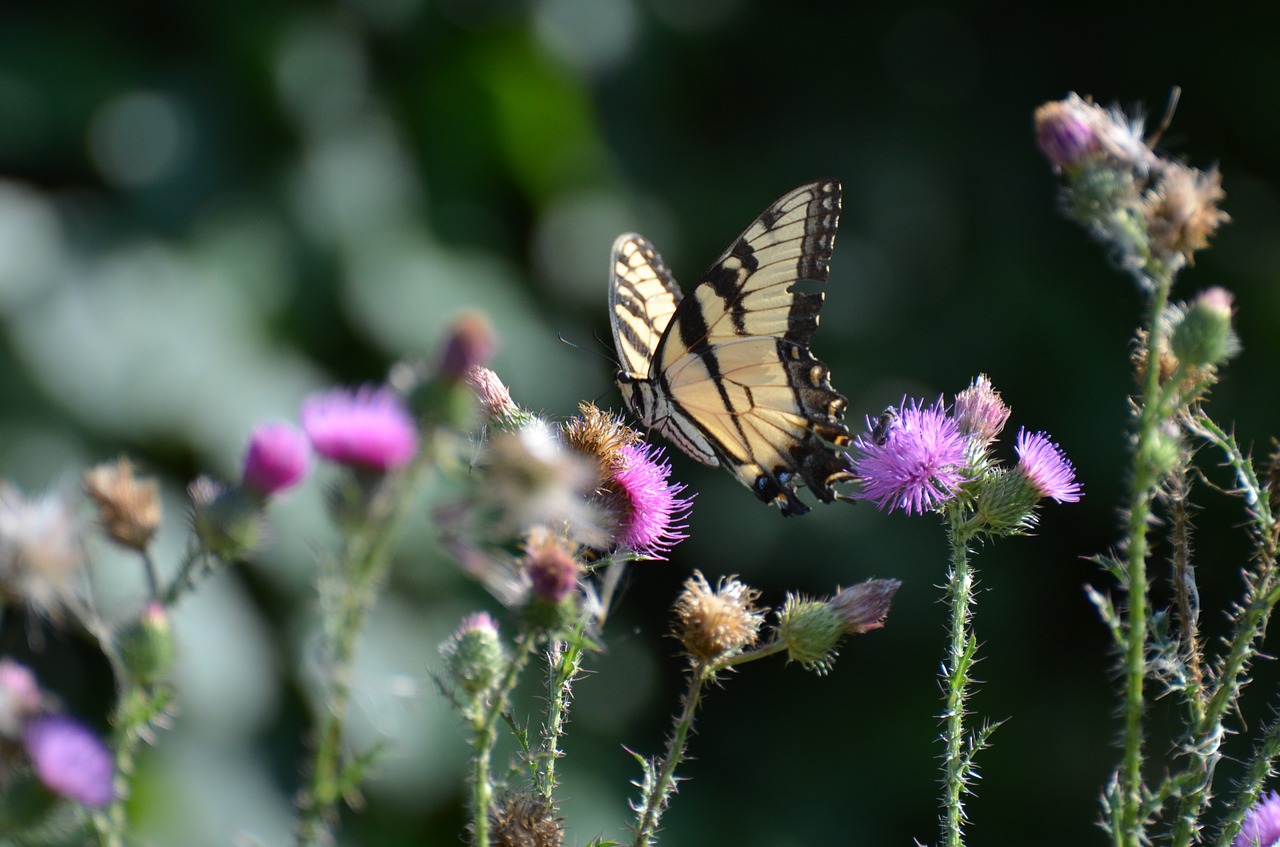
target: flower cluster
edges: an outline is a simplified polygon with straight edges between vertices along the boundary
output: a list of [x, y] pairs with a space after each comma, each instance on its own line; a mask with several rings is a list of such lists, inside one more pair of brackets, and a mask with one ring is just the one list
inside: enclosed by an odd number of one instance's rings
[[15, 743], [21, 747], [24, 758], [11, 764], [14, 770], [5, 775], [9, 783], [30, 776], [41, 786], [43, 795], [30, 798], [33, 813], [44, 804], [45, 798], [63, 798], [90, 808], [101, 808], [111, 803], [115, 796], [114, 787], [115, 767], [112, 754], [97, 734], [74, 718], [48, 710], [46, 704], [49, 699], [41, 691], [34, 675], [28, 668], [4, 657], [0, 662], [0, 743]]
[[1063, 199], [1067, 214], [1085, 226], [1098, 239], [1112, 248], [1121, 266], [1147, 287], [1151, 261], [1174, 270], [1191, 261], [1194, 253], [1206, 247], [1210, 238], [1229, 217], [1217, 207], [1225, 195], [1217, 168], [1201, 171], [1157, 154], [1143, 134], [1143, 120], [1129, 118], [1118, 109], [1106, 109], [1073, 93], [1064, 99], [1040, 106], [1033, 119], [1039, 148], [1065, 179]]
[[[505, 606], [522, 608], [532, 601], [571, 610], [583, 593], [585, 577], [611, 563], [637, 559], [663, 559], [681, 539], [692, 501], [683, 495], [684, 485], [670, 481], [671, 467], [660, 449], [644, 443], [633, 429], [591, 404], [584, 404], [577, 415], [558, 428], [517, 408], [506, 389], [489, 370], [473, 369], [467, 381], [480, 393], [483, 405], [499, 426], [473, 461], [473, 495], [437, 512], [445, 543], [466, 571], [480, 580]], [[502, 552], [513, 544], [523, 552], [516, 558]], [[559, 619], [555, 615], [541, 620], [549, 626]]]
[[1002, 468], [990, 453], [1011, 412], [985, 376], [980, 376], [947, 407], [941, 397], [931, 405], [911, 399], [872, 422], [869, 418], [866, 432], [854, 439], [852, 464], [862, 486], [854, 497], [871, 501], [881, 510], [921, 514], [955, 503], [971, 507], [989, 532], [1006, 533], [1028, 528], [1034, 523], [1036, 506], [1043, 498], [1062, 503], [1077, 501], [1083, 493], [1070, 462], [1047, 434], [1019, 431], [1014, 445], [1019, 461], [1011, 471]]

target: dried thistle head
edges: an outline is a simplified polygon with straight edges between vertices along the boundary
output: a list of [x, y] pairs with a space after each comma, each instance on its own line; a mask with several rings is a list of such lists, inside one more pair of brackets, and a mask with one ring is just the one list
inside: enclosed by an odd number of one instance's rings
[[156, 479], [138, 479], [129, 459], [122, 456], [114, 462], [101, 464], [87, 471], [83, 478], [84, 491], [96, 504], [100, 523], [105, 533], [113, 540], [125, 547], [144, 552], [162, 521], [162, 509]]
[[1217, 206], [1225, 196], [1221, 174], [1215, 166], [1205, 173], [1178, 162], [1166, 162], [1161, 176], [1147, 193], [1146, 202], [1152, 249], [1169, 257], [1180, 257], [1190, 264], [1195, 251], [1205, 248], [1220, 225], [1229, 221], [1230, 217]]
[[521, 790], [496, 802], [489, 813], [490, 843], [495, 847], [561, 847], [564, 835], [563, 819], [556, 815], [557, 809], [546, 799], [526, 790]]
[[609, 469], [616, 464], [622, 448], [640, 442], [640, 435], [624, 423], [621, 418], [603, 411], [590, 402], [579, 405], [579, 414], [564, 424], [562, 430], [565, 444], [579, 453], [596, 459], [601, 469], [601, 478], [607, 476]]
[[85, 564], [85, 555], [78, 521], [66, 497], [55, 492], [30, 500], [8, 483], [0, 481], [0, 605], [7, 600], [24, 603], [34, 612], [45, 615], [55, 622], [59, 622], [65, 609], [76, 610], [82, 600], [79, 591]]
[[753, 605], [760, 595], [759, 591], [744, 584], [735, 577], [722, 578], [714, 590], [700, 571], [696, 571], [686, 582], [674, 606], [676, 621], [674, 631], [691, 657], [704, 663], [735, 655], [755, 642], [765, 615]]

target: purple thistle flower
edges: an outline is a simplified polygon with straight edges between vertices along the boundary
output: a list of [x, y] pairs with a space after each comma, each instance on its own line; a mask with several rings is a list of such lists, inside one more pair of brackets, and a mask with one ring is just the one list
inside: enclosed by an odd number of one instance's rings
[[1030, 435], [1021, 427], [1016, 438], [1015, 449], [1019, 457], [1017, 468], [1039, 495], [1060, 502], [1077, 502], [1083, 494], [1081, 485], [1075, 481], [1075, 472], [1073, 466], [1057, 444], [1049, 440], [1048, 436], [1041, 431]]
[[1231, 847], [1272, 847], [1280, 841], [1280, 795], [1274, 791], [1264, 797], [1248, 812], [1238, 833], [1232, 843]]
[[304, 402], [301, 411], [302, 426], [315, 450], [325, 458], [344, 464], [380, 471], [394, 470], [405, 466], [418, 451], [418, 434], [415, 422], [397, 395], [389, 389], [365, 386], [355, 391], [336, 389], [313, 395]]
[[244, 486], [265, 497], [283, 492], [299, 483], [309, 470], [310, 450], [307, 439], [291, 424], [281, 422], [258, 425], [252, 432], [243, 465], [242, 481]]
[[618, 523], [614, 536], [615, 543], [646, 558], [663, 559], [675, 544], [687, 537], [682, 531], [692, 504], [692, 499], [679, 497], [686, 487], [682, 484], [668, 482], [672, 466], [663, 457], [662, 449], [642, 442], [621, 447], [610, 475], [610, 485], [616, 496], [609, 499], [617, 507]]
[[896, 421], [877, 439], [870, 433], [858, 436], [853, 445], [857, 453], [852, 461], [855, 472], [862, 481], [862, 489], [854, 496], [872, 501], [880, 510], [891, 511], [899, 507], [907, 512], [920, 514], [953, 497], [964, 479], [963, 471], [966, 463], [965, 440], [940, 399], [932, 406], [923, 408], [917, 400], [903, 406]]
[[104, 807], [113, 800], [114, 764], [111, 751], [92, 731], [74, 719], [64, 715], [52, 715], [33, 719], [28, 723], [24, 735], [24, 743], [39, 779], [53, 792], [90, 807]]

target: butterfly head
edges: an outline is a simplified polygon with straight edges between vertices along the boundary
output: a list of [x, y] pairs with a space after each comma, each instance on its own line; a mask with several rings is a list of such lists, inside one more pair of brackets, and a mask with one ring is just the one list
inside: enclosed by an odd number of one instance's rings
[[615, 380], [626, 404], [634, 416], [646, 427], [653, 425], [657, 417], [656, 410], [656, 399], [653, 383], [648, 379], [620, 368], [615, 374]]

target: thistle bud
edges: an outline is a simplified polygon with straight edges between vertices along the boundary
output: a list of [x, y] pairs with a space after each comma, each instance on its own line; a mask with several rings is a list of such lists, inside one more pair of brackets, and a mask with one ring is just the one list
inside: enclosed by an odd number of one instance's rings
[[491, 617], [485, 612], [479, 612], [464, 618], [455, 634], [440, 647], [440, 652], [445, 660], [449, 679], [456, 691], [460, 692], [468, 703], [478, 702], [497, 681], [507, 661], [506, 652], [499, 637], [497, 626]]
[[786, 644], [789, 660], [799, 662], [805, 669], [824, 675], [829, 671], [837, 656], [839, 642], [845, 631], [845, 624], [837, 610], [828, 602], [789, 595], [779, 615], [778, 638]]
[[258, 425], [251, 434], [242, 469], [242, 485], [263, 498], [282, 493], [300, 482], [308, 472], [310, 461], [310, 448], [303, 434], [290, 424], [281, 422]]
[[200, 476], [187, 487], [193, 508], [192, 522], [195, 535], [207, 551], [222, 561], [236, 561], [248, 555], [263, 542], [266, 530], [259, 505], [240, 488], [229, 489], [205, 476]]
[[883, 626], [893, 598], [902, 583], [897, 579], [871, 579], [837, 592], [829, 602], [842, 624], [845, 635], [860, 634]]
[[1204, 292], [1185, 309], [1181, 319], [1173, 329], [1170, 339], [1170, 348], [1179, 361], [1186, 366], [1196, 368], [1224, 363], [1240, 350], [1239, 340], [1232, 327], [1232, 295], [1223, 288], [1215, 287]]
[[141, 616], [118, 635], [117, 648], [124, 665], [134, 679], [144, 683], [151, 683], [163, 677], [172, 665], [176, 651], [170, 620], [164, 607], [159, 602], [151, 602]]
[[1073, 95], [1066, 100], [1047, 103], [1037, 109], [1034, 116], [1034, 123], [1037, 143], [1043, 153], [1055, 167], [1064, 170], [1074, 168], [1099, 155], [1102, 148], [1097, 136], [1100, 108]]
[[454, 319], [440, 357], [439, 372], [442, 377], [451, 382], [463, 382], [473, 369], [487, 364], [497, 351], [498, 343], [488, 319], [481, 313], [472, 311], [461, 314]]
[[575, 557], [567, 541], [542, 530], [535, 530], [526, 545], [523, 565], [530, 582], [534, 598], [554, 606], [567, 599], [577, 586], [583, 566]]

